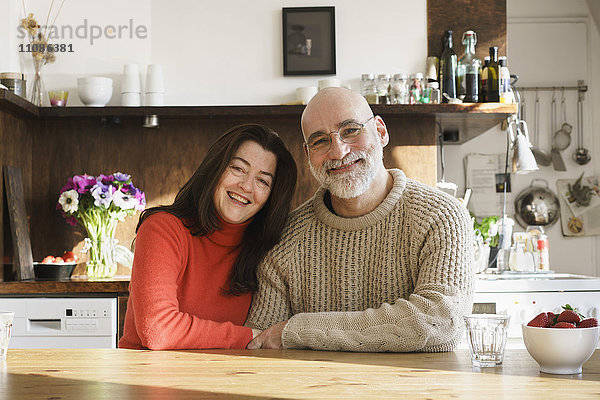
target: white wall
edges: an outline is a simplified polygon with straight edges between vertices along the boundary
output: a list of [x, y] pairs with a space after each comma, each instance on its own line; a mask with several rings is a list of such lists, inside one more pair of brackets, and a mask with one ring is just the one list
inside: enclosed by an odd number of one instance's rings
[[[567, 168], [567, 172], [557, 172], [551, 167], [542, 167], [538, 172], [512, 176], [513, 192], [515, 196], [527, 187], [534, 178], [546, 179], [551, 189], [556, 193], [556, 179], [575, 179], [584, 171], [586, 176], [600, 174], [600, 134], [600, 118], [595, 111], [600, 103], [600, 90], [596, 87], [600, 80], [600, 38], [597, 27], [592, 19], [585, 0], [507, 0], [508, 26], [508, 64], [522, 67], [510, 70], [520, 76], [519, 84], [523, 86], [549, 86], [576, 85], [577, 79], [586, 79], [590, 90], [585, 95], [584, 112], [584, 142], [591, 151], [592, 161], [585, 166], [579, 166], [570, 158], [576, 147], [576, 92], [567, 92], [567, 118], [573, 126], [572, 143], [563, 153]], [[551, 270], [600, 276], [600, 237], [565, 238], [562, 234], [559, 222], [549, 228]], [[497, 127], [463, 145], [446, 147], [446, 180], [456, 182], [463, 191], [465, 185], [463, 159], [468, 153], [503, 153], [506, 146], [506, 133]], [[547, 58], [553, 58], [553, 63], [545, 64], [539, 54], [520, 54], [515, 58], [523, 43], [516, 43], [514, 32], [522, 30], [524, 20], [530, 28], [538, 22], [550, 22], [554, 24], [573, 23], [571, 31], [577, 32], [585, 25], [589, 31], [589, 42], [566, 43], [559, 38], [548, 39], [540, 36], [534, 27], [525, 33], [539, 41], [539, 49], [551, 49]], [[540, 143], [546, 150], [550, 150], [549, 108], [551, 92], [540, 92], [541, 106]], [[533, 107], [534, 93], [526, 92], [527, 120], [533, 120]], [[581, 49], [587, 45], [590, 59], [573, 59], [571, 55], [581, 53]], [[519, 226], [516, 230], [525, 230]]]
[[[109, 105], [120, 105], [119, 78], [124, 63], [137, 63], [145, 70], [147, 63], [163, 64], [166, 90], [165, 100], [167, 105], [210, 105], [277, 104], [295, 100], [295, 87], [314, 85], [325, 76], [283, 77], [281, 7], [315, 6], [315, 2], [304, 0], [285, 1], [277, 0], [238, 1], [156, 0], [104, 0], [67, 0], [56, 25], [81, 25], [86, 18], [89, 24], [101, 26], [125, 24], [132, 18], [136, 24], [148, 26], [148, 39], [99, 39], [92, 45], [85, 39], [61, 40], [73, 44], [76, 50], [74, 54], [58, 54], [56, 62], [43, 68], [47, 90], [62, 88], [72, 90], [69, 105], [81, 104], [75, 95], [76, 77], [88, 75], [103, 75], [115, 78], [115, 93]], [[337, 78], [357, 89], [360, 75], [367, 72], [381, 73], [415, 72], [424, 70], [426, 55], [426, 2], [405, 0], [395, 1], [375, 0], [368, 3], [347, 0], [327, 2], [323, 5], [334, 5], [336, 15]], [[0, 24], [0, 38], [13, 38], [22, 12], [21, 0], [7, 0], [14, 9], [11, 25]], [[19, 69], [32, 70], [27, 58], [16, 59], [15, 54], [8, 52], [9, 58], [0, 60], [0, 71]], [[48, 0], [25, 0], [28, 10], [45, 19]]]

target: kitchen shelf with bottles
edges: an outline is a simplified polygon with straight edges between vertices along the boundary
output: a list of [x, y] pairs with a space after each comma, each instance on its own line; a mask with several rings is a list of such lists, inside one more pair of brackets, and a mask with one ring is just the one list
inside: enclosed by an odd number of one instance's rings
[[[305, 105], [237, 105], [215, 106], [173, 106], [151, 107], [38, 107], [6, 90], [0, 90], [0, 107], [20, 115], [43, 119], [70, 118], [104, 118], [115, 123], [125, 118], [142, 118], [152, 114], [162, 118], [196, 118], [217, 119], [241, 117], [274, 118], [300, 118]], [[422, 116], [434, 116], [444, 132], [458, 132], [458, 140], [446, 142], [449, 144], [462, 144], [496, 126], [511, 115], [517, 112], [517, 104], [489, 103], [466, 103], [464, 104], [427, 104], [405, 105], [372, 105], [373, 112], [383, 117]]]

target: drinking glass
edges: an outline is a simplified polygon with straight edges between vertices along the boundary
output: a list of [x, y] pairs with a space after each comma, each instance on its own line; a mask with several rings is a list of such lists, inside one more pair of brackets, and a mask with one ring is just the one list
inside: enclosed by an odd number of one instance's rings
[[6, 357], [8, 346], [11, 334], [11, 329], [14, 317], [14, 312], [6, 312], [0, 311], [0, 361], [5, 361]]
[[464, 316], [466, 327], [467, 340], [471, 355], [472, 365], [478, 367], [494, 367], [502, 364], [504, 353], [510, 316], [499, 314], [471, 314]]

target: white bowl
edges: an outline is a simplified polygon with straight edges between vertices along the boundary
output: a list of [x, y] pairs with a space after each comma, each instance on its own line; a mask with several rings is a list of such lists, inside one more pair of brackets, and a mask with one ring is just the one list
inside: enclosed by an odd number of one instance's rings
[[556, 328], [547, 328], [531, 327], [523, 323], [522, 327], [523, 339], [526, 347], [529, 353], [537, 362], [540, 366], [540, 371], [553, 374], [578, 374], [582, 372], [582, 366], [591, 356], [594, 352], [598, 343], [600, 331], [600, 327], [566, 329]]
[[85, 106], [101, 107], [106, 105], [111, 100], [113, 88], [112, 85], [112, 79], [103, 77], [85, 77], [83, 78], [78, 78], [77, 82], [78, 86], [78, 94], [80, 99]]

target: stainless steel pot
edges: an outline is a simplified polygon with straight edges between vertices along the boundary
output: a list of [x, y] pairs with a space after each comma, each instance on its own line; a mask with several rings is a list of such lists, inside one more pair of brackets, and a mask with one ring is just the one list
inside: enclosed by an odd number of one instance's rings
[[[558, 220], [559, 214], [559, 202], [557, 196], [549, 189], [548, 182], [543, 179], [533, 179], [529, 187], [521, 192], [515, 200], [515, 216], [519, 224], [524, 228], [530, 225], [536, 225], [549, 226], [553, 224]], [[544, 182], [545, 187], [537, 186], [533, 186], [536, 181]]]

